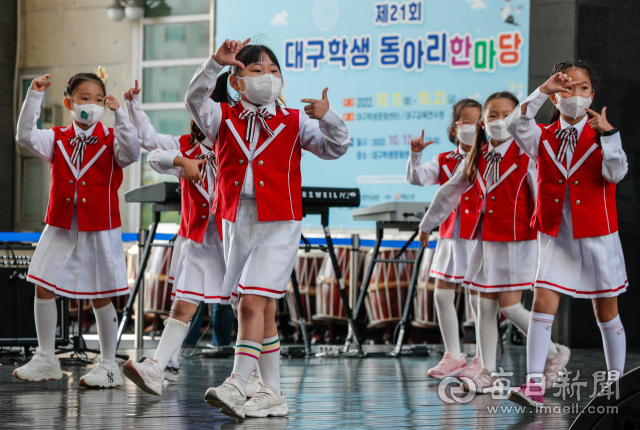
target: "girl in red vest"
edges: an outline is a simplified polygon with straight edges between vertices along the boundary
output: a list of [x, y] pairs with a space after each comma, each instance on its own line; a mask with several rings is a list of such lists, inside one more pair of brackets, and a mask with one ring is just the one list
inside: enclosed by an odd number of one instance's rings
[[[76, 299], [90, 299], [94, 310], [100, 344], [101, 354], [92, 370], [79, 380], [81, 387], [121, 387], [123, 379], [115, 359], [118, 327], [116, 312], [110, 297], [128, 294], [124, 250], [121, 236], [118, 191], [123, 179], [123, 168], [139, 159], [141, 143], [125, 112], [113, 96], [106, 96], [104, 70], [100, 67], [98, 72], [76, 74], [68, 81], [65, 92], [64, 107], [71, 112], [73, 120], [71, 126], [40, 130], [36, 126], [44, 93], [51, 83], [49, 74], [34, 80], [27, 94], [18, 122], [17, 141], [52, 166], [51, 187], [45, 227], [29, 268], [28, 279], [36, 284], [35, 319], [39, 347], [31, 361], [13, 373], [16, 378], [32, 381], [62, 379], [59, 361], [55, 355], [55, 339], [57, 310], [54, 298], [56, 294]], [[110, 109], [114, 128], [108, 128], [99, 122], [106, 106]]]
[[[617, 296], [626, 290], [628, 285], [623, 254], [618, 232], [615, 194], [616, 184], [626, 175], [628, 168], [619, 133], [607, 121], [605, 107], [600, 114], [589, 108], [598, 84], [596, 75], [591, 67], [584, 61], [571, 61], [555, 64], [552, 77], [520, 104], [507, 119], [507, 124], [519, 147], [537, 162], [539, 192], [532, 224], [537, 231], [540, 244], [539, 264], [535, 282], [535, 294], [528, 334], [527, 355], [528, 376], [526, 384], [508, 394], [511, 401], [528, 406], [534, 406], [543, 402], [545, 374], [542, 370], [544, 359], [541, 354], [550, 342], [551, 328], [561, 295], [591, 299], [603, 339], [609, 382], [615, 381], [624, 372], [626, 341], [623, 327], [618, 313]], [[556, 107], [550, 125], [535, 125], [534, 116], [548, 98]]]
[[[524, 333], [528, 331], [529, 313], [521, 305], [522, 290], [532, 289], [538, 252], [535, 232], [529, 225], [537, 189], [535, 165], [518, 147], [506, 130], [504, 120], [519, 102], [510, 92], [497, 92], [488, 97], [484, 105], [482, 115], [478, 122], [474, 145], [462, 168], [438, 190], [428, 211], [421, 223], [420, 241], [427, 243], [429, 231], [443, 222], [460, 202], [460, 198], [472, 185], [479, 201], [476, 206], [472, 237], [479, 239], [473, 249], [463, 285], [480, 293], [477, 335], [483, 369], [467, 385], [478, 393], [482, 393], [491, 388], [496, 380], [498, 331], [496, 321], [499, 310]], [[556, 373], [558, 367], [564, 366], [569, 356], [568, 348], [551, 343], [546, 354], [549, 374]]]
[[[279, 63], [274, 53], [264, 45], [247, 45], [248, 39], [244, 42], [226, 40], [212, 57], [196, 73], [187, 91], [186, 100], [187, 109], [200, 128], [215, 145], [218, 167], [213, 212], [223, 220], [226, 272], [221, 295], [238, 300], [232, 293], [236, 290], [241, 296], [238, 307], [239, 329], [233, 372], [223, 385], [208, 390], [204, 398], [210, 405], [221, 408], [223, 413], [237, 417], [283, 416], [289, 413], [284, 394], [280, 389], [279, 372], [279, 341], [275, 322], [276, 300], [284, 296], [286, 286], [296, 259], [301, 235], [302, 202], [300, 161], [302, 148], [324, 159], [337, 159], [346, 152], [351, 142], [346, 126], [328, 100], [326, 87], [321, 100], [303, 99], [308, 104], [303, 111], [285, 108], [277, 101], [283, 84]], [[262, 385], [255, 397], [245, 403], [245, 386], [257, 360]], [[227, 84], [237, 91], [240, 96], [233, 100], [227, 92]], [[223, 67], [231, 66], [228, 72], [218, 76]]]
[[[479, 349], [468, 368], [465, 355], [461, 354], [457, 311], [454, 304], [456, 284], [463, 281], [474, 242], [471, 237], [475, 224], [476, 194], [473, 188], [469, 187], [468, 191], [464, 193], [452, 214], [441, 225], [430, 274], [436, 281], [435, 300], [439, 324], [446, 351], [439, 364], [427, 372], [430, 377], [441, 379], [459, 374], [470, 379], [474, 377], [482, 370]], [[424, 129], [421, 136], [411, 140], [411, 151], [407, 169], [407, 179], [411, 184], [425, 186], [446, 183], [464, 163], [463, 161], [471, 150], [476, 135], [476, 124], [482, 112], [482, 106], [474, 99], [462, 99], [453, 106], [451, 123], [448, 132], [450, 141], [457, 145], [457, 149], [434, 156], [431, 161], [421, 164], [422, 150], [435, 141], [424, 142]], [[478, 292], [470, 289], [469, 302], [475, 320], [478, 321]]]

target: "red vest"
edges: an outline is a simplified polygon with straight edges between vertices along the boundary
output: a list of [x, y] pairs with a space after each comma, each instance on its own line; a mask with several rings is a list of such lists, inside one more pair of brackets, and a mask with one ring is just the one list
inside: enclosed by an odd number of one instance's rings
[[[484, 148], [479, 159], [474, 187], [479, 199], [476, 210], [478, 221], [481, 216], [483, 203], [486, 198], [486, 203], [482, 236], [482, 240], [508, 242], [512, 241], [535, 240], [537, 235], [535, 230], [530, 227], [530, 222], [535, 206], [527, 176], [529, 161], [529, 157], [520, 150], [513, 140], [510, 147], [499, 164], [500, 178], [487, 189], [483, 176], [487, 165], [484, 155], [488, 150], [489, 144]], [[474, 237], [477, 233], [474, 228]]]
[[97, 137], [97, 144], [87, 145], [79, 173], [70, 160], [74, 148], [68, 143], [76, 134], [73, 126], [52, 128], [55, 134], [54, 153], [51, 165], [51, 189], [45, 222], [49, 225], [64, 229], [71, 229], [72, 218], [74, 209], [74, 199], [77, 189], [77, 214], [79, 231], [102, 231], [120, 227], [121, 223], [119, 208], [118, 190], [122, 182], [123, 176], [122, 168], [116, 162], [113, 145], [114, 141], [113, 129], [108, 129], [101, 123], [97, 123], [92, 135]]
[[[180, 228], [178, 234], [195, 242], [202, 243], [208, 224], [209, 217], [211, 213], [208, 185], [208, 180], [201, 186], [181, 178], [180, 181], [182, 194], [181, 196], [182, 208]], [[182, 156], [190, 159], [194, 159], [202, 153], [200, 145], [191, 146], [191, 135], [184, 135], [180, 137], [180, 144]], [[216, 216], [216, 221], [220, 238], [222, 231], [220, 219]]]
[[[253, 172], [259, 221], [302, 220], [301, 175], [300, 170], [301, 150], [299, 136], [299, 110], [277, 108], [277, 114], [266, 122], [274, 132], [274, 136], [270, 138], [264, 130], [260, 131], [253, 161]], [[248, 164], [250, 145], [245, 139], [248, 121], [237, 118], [244, 109], [239, 105], [231, 106], [221, 102], [222, 114], [222, 121], [216, 142], [216, 152], [218, 163], [218, 174], [216, 178], [216, 191], [214, 201], [214, 213], [219, 217], [235, 223], [240, 195]]]
[[598, 133], [586, 123], [577, 143], [570, 168], [567, 169], [566, 157], [562, 164], [558, 162], [556, 156], [562, 141], [555, 137], [555, 131], [560, 128], [560, 120], [550, 125], [539, 125], [542, 131], [538, 154], [538, 195], [535, 214], [532, 224], [535, 228], [545, 234], [556, 237], [560, 227], [566, 190], [568, 185], [574, 239], [607, 235], [618, 230], [615, 194], [616, 184], [607, 181], [602, 174], [603, 155]]
[[[441, 238], [452, 238], [454, 226], [458, 207], [462, 209], [460, 220], [460, 238], [467, 239], [471, 239], [476, 222], [476, 205], [477, 197], [473, 187], [471, 187], [462, 195], [460, 205], [454, 209], [452, 213], [440, 226], [439, 233]], [[440, 185], [446, 183], [453, 175], [454, 170], [460, 161], [459, 169], [463, 168], [464, 160], [457, 160], [448, 156], [456, 151], [445, 152], [438, 155], [440, 170]]]

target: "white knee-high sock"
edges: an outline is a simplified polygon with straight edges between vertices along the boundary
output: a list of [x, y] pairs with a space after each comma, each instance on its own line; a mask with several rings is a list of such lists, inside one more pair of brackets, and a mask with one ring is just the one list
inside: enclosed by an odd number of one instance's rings
[[479, 328], [478, 330], [479, 324], [478, 325], [479, 317], [479, 294], [473, 294], [469, 293], [468, 297], [469, 299], [469, 303], [474, 320], [475, 324], [476, 338], [476, 353], [475, 357], [480, 357], [481, 355], [479, 337]]
[[527, 383], [532, 380], [536, 385], [540, 386], [543, 394], [546, 386], [542, 383], [542, 378], [545, 366], [546, 358], [551, 340], [551, 332], [554, 319], [554, 315], [544, 314], [543, 313], [531, 312], [529, 327], [527, 337], [527, 370], [528, 368]]
[[183, 322], [173, 318], [168, 318], [165, 323], [165, 327], [162, 334], [161, 338], [153, 358], [158, 362], [160, 369], [164, 370], [171, 358], [181, 345], [188, 332], [188, 325]]
[[603, 342], [608, 373], [609, 373], [609, 380], [615, 380], [624, 373], [624, 369], [626, 354], [626, 335], [621, 321], [618, 315], [610, 321], [602, 323], [598, 322], [598, 325], [601, 331]]
[[117, 314], [115, 308], [111, 302], [109, 304], [100, 308], [94, 308], [94, 313], [96, 320], [97, 329], [99, 340], [101, 357], [115, 363], [115, 359], [117, 347], [117, 337], [118, 327]]
[[[528, 333], [530, 318], [530, 312], [523, 307], [521, 303], [518, 303], [511, 306], [505, 307], [501, 307], [500, 310], [504, 316], [512, 322], [523, 334], [527, 335]], [[547, 358], [551, 358], [556, 356], [558, 352], [556, 345], [552, 342], [550, 342]]]
[[479, 300], [479, 321], [478, 336], [481, 346], [481, 357], [483, 368], [488, 370], [490, 373], [496, 371], [498, 334], [497, 318], [499, 307], [499, 301], [481, 297]]
[[232, 374], [234, 378], [238, 382], [246, 389], [247, 382], [256, 365], [260, 358], [262, 349], [262, 345], [258, 343], [246, 340], [237, 340], [235, 349], [234, 364]]
[[46, 353], [49, 358], [53, 359], [55, 355], [55, 339], [57, 319], [57, 309], [55, 299], [41, 299], [36, 297], [34, 301], [34, 312], [38, 343], [42, 351]]
[[257, 364], [262, 383], [267, 385], [273, 389], [277, 394], [281, 394], [280, 383], [280, 371], [279, 367], [280, 359], [280, 343], [279, 336], [277, 335], [263, 340], [262, 350]]
[[[168, 367], [173, 367], [171, 368], [179, 369], [180, 367], [179, 358], [180, 356], [182, 343], [184, 342], [184, 338], [167, 364]], [[187, 322], [187, 330], [186, 332], [187, 334], [191, 325], [191, 321], [190, 320], [188, 324]], [[186, 333], [185, 336], [186, 338]]]
[[448, 289], [436, 288], [434, 295], [439, 324], [446, 351], [454, 355], [457, 360], [460, 355], [460, 348], [459, 329], [458, 318], [454, 303], [455, 295], [455, 289]]

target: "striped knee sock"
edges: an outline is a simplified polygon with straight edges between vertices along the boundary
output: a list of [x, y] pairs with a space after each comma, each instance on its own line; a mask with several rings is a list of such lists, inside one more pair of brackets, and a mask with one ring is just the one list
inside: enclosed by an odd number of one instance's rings
[[263, 384], [267, 385], [273, 389], [277, 394], [281, 394], [280, 387], [280, 373], [279, 369], [280, 353], [280, 343], [278, 335], [263, 340], [262, 353], [258, 361], [258, 368]]
[[262, 345], [255, 342], [244, 340], [237, 340], [235, 348], [235, 352], [233, 372], [234, 378], [246, 389], [247, 382], [261, 355]]

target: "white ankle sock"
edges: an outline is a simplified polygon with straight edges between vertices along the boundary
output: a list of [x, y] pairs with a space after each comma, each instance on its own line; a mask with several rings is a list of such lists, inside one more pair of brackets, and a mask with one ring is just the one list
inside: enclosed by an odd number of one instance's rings
[[[182, 348], [182, 343], [184, 342], [184, 338], [183, 340], [167, 364], [168, 367], [173, 367], [171, 368], [179, 369], [180, 367], [179, 359]], [[185, 337], [188, 332], [191, 325], [191, 321], [190, 320], [188, 324], [187, 322], [187, 332], [185, 333]]]
[[97, 329], [100, 346], [100, 353], [103, 358], [115, 364], [115, 359], [117, 347], [117, 341], [118, 323], [116, 310], [112, 303], [109, 304], [100, 308], [94, 308], [94, 313], [96, 320]]
[[[523, 307], [521, 303], [519, 303], [506, 307], [501, 307], [500, 310], [504, 316], [508, 319], [526, 336], [528, 332], [530, 317], [530, 312]], [[547, 358], [552, 358], [556, 356], [558, 352], [556, 345], [552, 342], [550, 342]]]
[[36, 297], [34, 301], [34, 312], [38, 343], [40, 348], [52, 359], [55, 355], [55, 339], [57, 319], [57, 309], [55, 299], [40, 299]]
[[481, 297], [479, 300], [479, 319], [478, 336], [481, 346], [481, 358], [483, 367], [490, 372], [496, 371], [498, 334], [497, 318], [499, 307], [499, 301]]
[[270, 387], [278, 394], [280, 394], [280, 371], [279, 367], [280, 361], [280, 345], [279, 336], [277, 335], [263, 340], [262, 351], [257, 364], [259, 372], [262, 382]]
[[472, 294], [470, 292], [468, 296], [469, 300], [469, 304], [474, 320], [475, 324], [476, 340], [476, 352], [475, 357], [480, 357], [481, 355], [480, 348], [478, 324], [479, 318], [479, 311], [478, 307], [479, 299], [479, 294]]
[[456, 359], [460, 357], [460, 343], [458, 322], [458, 318], [454, 303], [455, 293], [455, 289], [448, 289], [436, 288], [434, 296], [440, 330], [444, 343], [446, 351], [452, 353]]
[[165, 327], [162, 334], [160, 341], [153, 357], [159, 364], [161, 370], [164, 370], [173, 355], [180, 347], [188, 332], [188, 325], [183, 322], [173, 318], [168, 318], [165, 323]]
[[[261, 356], [262, 346], [261, 344], [255, 342], [244, 340], [237, 340], [235, 348], [234, 365], [232, 373], [234, 379], [242, 385], [245, 390], [249, 378]], [[262, 373], [260, 377], [264, 377]]]
[[597, 322], [601, 331], [603, 342], [607, 367], [609, 374], [609, 380], [616, 379], [624, 373], [624, 369], [626, 354], [626, 335], [621, 321], [618, 315], [610, 321], [603, 323]]
[[546, 359], [551, 341], [551, 332], [554, 319], [554, 315], [544, 314], [543, 313], [531, 312], [529, 327], [527, 337], [527, 368], [528, 372], [527, 379], [527, 384], [532, 378], [534, 383], [541, 387], [543, 394], [545, 388], [541, 378], [545, 367]]

